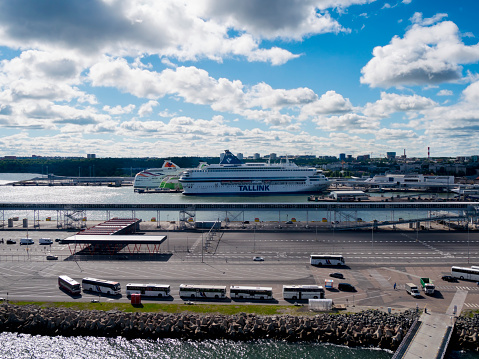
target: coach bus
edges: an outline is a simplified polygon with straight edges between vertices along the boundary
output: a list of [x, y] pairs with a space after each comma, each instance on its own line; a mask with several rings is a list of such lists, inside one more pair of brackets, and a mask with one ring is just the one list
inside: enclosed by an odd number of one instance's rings
[[128, 297], [132, 294], [141, 294], [141, 296], [152, 297], [166, 297], [170, 295], [170, 285], [160, 284], [156, 284], [150, 283], [146, 284], [132, 283], [128, 283], [126, 286], [126, 294]]
[[316, 254], [312, 254], [310, 257], [310, 264], [316, 266], [328, 265], [329, 266], [341, 266], [345, 265], [345, 261], [343, 256], [342, 255], [320, 254], [322, 255]]
[[72, 294], [81, 294], [81, 288], [80, 283], [79, 283], [73, 279], [68, 276], [64, 275], [60, 275], [58, 278], [58, 282], [59, 288], [64, 290]]
[[261, 287], [239, 286], [230, 286], [230, 294], [231, 298], [242, 299], [252, 299], [267, 300], [273, 298], [273, 292], [271, 287]]
[[205, 298], [224, 299], [226, 296], [226, 286], [212, 285], [197, 285], [181, 284], [179, 288], [179, 293], [180, 297], [201, 298]]
[[108, 294], [113, 295], [117, 295], [121, 294], [121, 286], [119, 282], [93, 278], [82, 278], [82, 286], [84, 291], [88, 291]]
[[456, 278], [470, 280], [475, 281], [479, 281], [479, 269], [475, 268], [462, 267], [452, 266], [451, 271], [451, 276], [452, 276]]
[[286, 299], [300, 300], [305, 299], [324, 299], [325, 295], [324, 289], [322, 286], [312, 285], [283, 285], [283, 298]]

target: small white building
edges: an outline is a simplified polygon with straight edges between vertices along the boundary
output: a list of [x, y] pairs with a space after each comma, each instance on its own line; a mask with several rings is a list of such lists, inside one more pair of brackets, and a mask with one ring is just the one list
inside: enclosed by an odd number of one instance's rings
[[329, 311], [332, 309], [332, 305], [333, 305], [332, 299], [309, 299], [309, 310], [314, 311]]
[[365, 192], [361, 191], [333, 191], [330, 193], [330, 197], [336, 200], [341, 201], [355, 201], [366, 200], [369, 198], [367, 194]]

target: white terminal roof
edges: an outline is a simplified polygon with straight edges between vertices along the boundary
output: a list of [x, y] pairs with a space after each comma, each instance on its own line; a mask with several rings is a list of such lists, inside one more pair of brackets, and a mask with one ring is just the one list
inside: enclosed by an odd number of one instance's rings
[[75, 235], [62, 240], [62, 243], [67, 244], [130, 244], [160, 244], [164, 242], [167, 238], [167, 236], [156, 236], [134, 235]]

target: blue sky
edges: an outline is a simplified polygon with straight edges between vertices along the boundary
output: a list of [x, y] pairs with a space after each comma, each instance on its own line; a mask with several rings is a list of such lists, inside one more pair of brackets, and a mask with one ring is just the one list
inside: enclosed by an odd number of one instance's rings
[[387, 1], [375, 0], [70, 0], [0, 0], [0, 155], [82, 156], [94, 152], [99, 157], [153, 157], [218, 155], [225, 149], [249, 155], [256, 153], [334, 155], [341, 153], [379, 157], [390, 151], [426, 158], [428, 146], [432, 156], [466, 156], [479, 154], [479, 26], [475, 18], [479, 10], [478, 2], [470, 0], [405, 0]]

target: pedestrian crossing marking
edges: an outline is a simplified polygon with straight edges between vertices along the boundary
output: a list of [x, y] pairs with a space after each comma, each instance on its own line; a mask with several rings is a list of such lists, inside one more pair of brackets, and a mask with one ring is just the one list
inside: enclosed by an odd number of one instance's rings
[[479, 304], [477, 303], [464, 303], [464, 306], [470, 308], [479, 308]]

